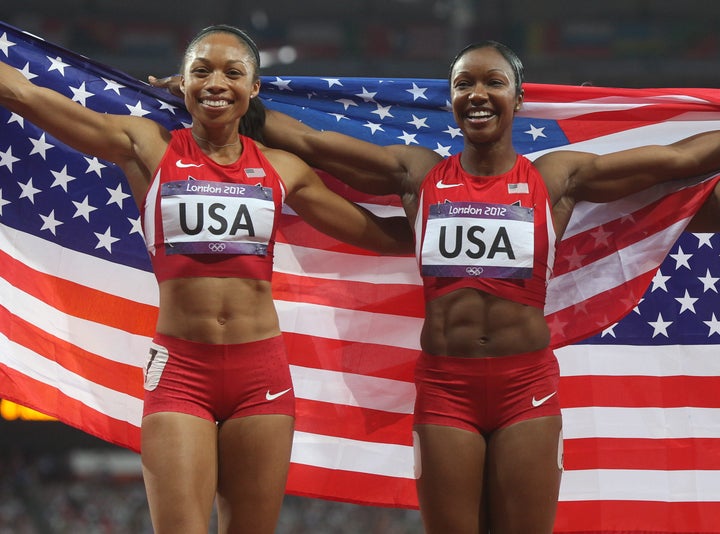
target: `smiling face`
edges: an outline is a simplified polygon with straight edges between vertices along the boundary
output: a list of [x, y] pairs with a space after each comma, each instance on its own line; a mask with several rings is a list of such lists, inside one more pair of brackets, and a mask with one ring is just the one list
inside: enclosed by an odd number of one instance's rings
[[214, 32], [205, 36], [191, 46], [185, 56], [181, 85], [181, 89], [185, 95], [185, 105], [195, 120], [205, 123], [231, 123], [239, 120], [247, 112], [250, 98], [258, 94], [260, 86], [255, 59], [252, 52], [241, 39], [229, 32]]
[[450, 83], [453, 114], [458, 125], [464, 133], [466, 142], [475, 143], [486, 143], [504, 138], [511, 139], [514, 114], [522, 104], [522, 91], [518, 91], [515, 74], [510, 64], [500, 52], [493, 47], [487, 46], [469, 50], [459, 57], [453, 66], [450, 76]]

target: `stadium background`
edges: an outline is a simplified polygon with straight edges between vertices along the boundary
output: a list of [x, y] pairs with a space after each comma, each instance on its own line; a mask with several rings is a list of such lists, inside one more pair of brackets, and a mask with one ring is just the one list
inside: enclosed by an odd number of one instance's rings
[[[223, 22], [246, 28], [263, 49], [264, 74], [295, 75], [445, 78], [451, 57], [466, 43], [489, 38], [505, 42], [518, 52], [525, 64], [527, 81], [539, 83], [578, 84], [623, 87], [716, 87], [718, 82], [720, 2], [652, 0], [606, 0], [602, 2], [567, 2], [563, 0], [267, 0], [263, 1], [213, 0], [201, 3], [184, 0], [21, 0], [0, 3], [0, 20], [144, 80], [148, 74], [172, 74], [189, 38], [206, 25]], [[0, 534], [81, 532], [88, 533], [151, 532], [137, 456], [53, 421], [36, 420], [36, 415], [5, 402], [0, 402]], [[302, 534], [306, 532], [403, 534], [420, 531], [419, 515], [416, 511], [378, 509], [288, 496], [278, 533]]]

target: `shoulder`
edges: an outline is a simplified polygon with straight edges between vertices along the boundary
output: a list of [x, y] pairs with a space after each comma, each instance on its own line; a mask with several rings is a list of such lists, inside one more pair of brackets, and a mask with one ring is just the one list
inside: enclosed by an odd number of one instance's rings
[[578, 151], [560, 150], [544, 154], [536, 159], [533, 164], [540, 174], [547, 187], [552, 198], [558, 198], [566, 194], [569, 189], [571, 180], [578, 170], [596, 158], [596, 154]]
[[442, 156], [433, 150], [422, 146], [398, 145], [391, 145], [386, 147], [395, 157], [401, 164], [405, 172], [402, 189], [406, 192], [418, 192], [425, 178], [434, 168], [448, 159]]
[[288, 171], [296, 168], [301, 169], [310, 168], [300, 157], [281, 149], [271, 148], [263, 144], [258, 141], [250, 140], [256, 146], [259, 151], [279, 173], [283, 170]]
[[299, 187], [302, 187], [314, 182], [317, 176], [313, 170], [306, 162], [296, 155], [281, 149], [270, 148], [257, 141], [251, 140], [272, 167], [280, 177], [290, 193]]

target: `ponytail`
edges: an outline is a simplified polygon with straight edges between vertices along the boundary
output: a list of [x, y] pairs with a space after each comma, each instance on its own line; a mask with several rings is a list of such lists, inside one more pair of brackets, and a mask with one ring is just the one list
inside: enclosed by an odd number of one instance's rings
[[239, 129], [240, 134], [251, 138], [264, 144], [263, 128], [264, 130], [266, 115], [266, 109], [258, 96], [250, 99], [248, 110], [241, 119]]

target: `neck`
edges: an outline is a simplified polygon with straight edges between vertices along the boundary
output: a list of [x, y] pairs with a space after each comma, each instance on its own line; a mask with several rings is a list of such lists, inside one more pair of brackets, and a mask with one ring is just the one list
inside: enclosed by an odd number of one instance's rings
[[197, 135], [193, 132], [191, 132], [194, 139], [199, 143], [204, 143], [208, 145], [213, 148], [217, 149], [234, 146], [240, 144], [240, 139], [241, 138], [237, 137], [234, 142], [229, 143], [225, 144], [216, 144], [212, 142], [205, 138], [201, 137]]
[[517, 153], [514, 148], [510, 145], [498, 143], [478, 144], [465, 143], [460, 158], [462, 168], [467, 172], [473, 175], [480, 176], [496, 176], [508, 172], [515, 164], [517, 157]]

